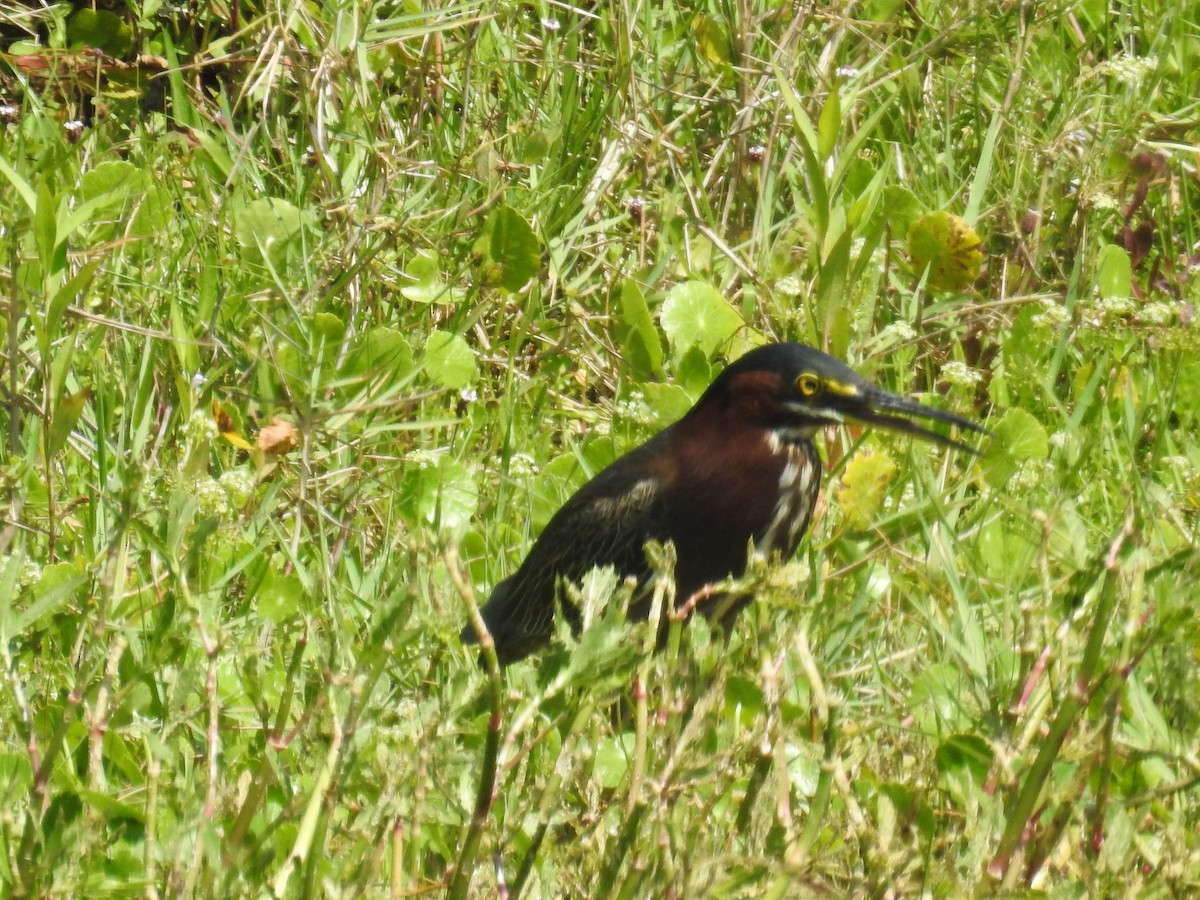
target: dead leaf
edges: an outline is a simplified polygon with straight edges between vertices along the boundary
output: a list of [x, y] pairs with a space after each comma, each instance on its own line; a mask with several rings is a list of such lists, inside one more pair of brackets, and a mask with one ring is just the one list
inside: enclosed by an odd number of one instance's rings
[[212, 404], [212, 416], [222, 437], [231, 444], [240, 449], [248, 451], [254, 448], [241, 434], [237, 424], [234, 419], [221, 405], [217, 399], [213, 397]]
[[294, 425], [278, 417], [274, 417], [271, 424], [262, 428], [259, 432], [257, 442], [258, 448], [265, 453], [275, 455], [283, 455], [295, 448], [298, 442], [298, 433]]

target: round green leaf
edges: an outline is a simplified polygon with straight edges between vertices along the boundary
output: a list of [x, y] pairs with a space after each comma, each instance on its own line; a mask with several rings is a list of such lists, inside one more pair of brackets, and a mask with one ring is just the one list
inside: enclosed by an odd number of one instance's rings
[[446, 332], [434, 330], [429, 336], [426, 343], [423, 364], [425, 371], [431, 380], [449, 389], [460, 390], [468, 386], [476, 378], [477, 368], [475, 356], [469, 345], [461, 336]]
[[171, 220], [174, 214], [174, 197], [160, 184], [153, 184], [138, 201], [126, 231], [129, 236], [148, 237], [159, 234]]
[[284, 622], [297, 614], [304, 596], [304, 589], [300, 578], [294, 574], [281, 574], [269, 568], [256, 594], [255, 604], [259, 613], [264, 619], [277, 623]]
[[1101, 252], [1097, 264], [1097, 283], [1101, 299], [1129, 299], [1132, 294], [1132, 264], [1128, 252], [1123, 248], [1114, 244], [1107, 244]]
[[119, 58], [126, 56], [132, 47], [132, 29], [121, 17], [108, 10], [79, 9], [70, 16], [67, 23], [67, 37], [72, 47], [89, 46], [103, 51], [108, 55]]
[[327, 345], [334, 345], [341, 341], [345, 333], [345, 323], [341, 317], [329, 312], [316, 312], [312, 317], [312, 332], [319, 342], [323, 342]]
[[1022, 462], [1029, 460], [1042, 460], [1048, 457], [1049, 445], [1046, 430], [1029, 412], [1019, 408], [1011, 408], [992, 429], [992, 434], [984, 459], [985, 480], [996, 489], [1002, 488], [1017, 470]]
[[924, 212], [924, 208], [910, 190], [900, 185], [889, 185], [883, 189], [881, 202], [879, 208], [885, 218], [887, 223], [895, 234], [907, 234], [915, 222], [920, 219]]
[[694, 399], [681, 385], [653, 382], [647, 382], [640, 386], [647, 404], [654, 413], [657, 422], [665, 424], [676, 421], [684, 416], [694, 403]]
[[635, 743], [633, 733], [625, 732], [617, 736], [602, 739], [597, 747], [595, 757], [595, 774], [602, 787], [612, 790], [618, 787], [626, 774]]
[[107, 160], [97, 164], [82, 175], [79, 184], [79, 195], [84, 202], [111, 193], [113, 202], [127, 202], [127, 198], [145, 191], [151, 184], [150, 174], [125, 160]]
[[498, 285], [509, 291], [516, 292], [526, 285], [540, 269], [542, 247], [541, 243], [529, 223], [517, 212], [503, 205], [492, 213], [485, 226], [485, 256], [487, 261], [486, 278], [490, 283]]
[[935, 734], [950, 730], [962, 730], [970, 726], [973, 714], [968, 705], [971, 694], [966, 676], [953, 662], [940, 662], [927, 666], [913, 682], [910, 697], [911, 712], [923, 733]]
[[676, 357], [680, 357], [692, 346], [698, 347], [708, 359], [714, 356], [718, 350], [723, 349], [744, 324], [742, 317], [714, 287], [702, 281], [690, 281], [676, 286], [668, 292], [660, 313], [661, 324]]
[[385, 373], [389, 374], [388, 380], [405, 375], [413, 369], [413, 354], [406, 338], [401, 332], [388, 326], [378, 326], [357, 337], [347, 353], [340, 374], [342, 378], [352, 379]]
[[409, 512], [413, 517], [446, 533], [459, 536], [469, 525], [478, 505], [478, 490], [473, 476], [462, 463], [448, 459], [443, 459], [435, 464], [418, 467], [409, 472], [405, 481]]
[[245, 258], [252, 261], [268, 258], [277, 266], [284, 261], [290, 248], [297, 243], [302, 231], [313, 226], [314, 219], [311, 213], [279, 198], [258, 198], [234, 212], [234, 231]]
[[407, 265], [405, 275], [410, 282], [400, 289], [400, 293], [406, 298], [418, 303], [451, 303], [461, 298], [461, 292], [450, 288], [442, 281], [437, 259], [432, 253], [420, 252]]
[[935, 760], [944, 786], [960, 804], [977, 802], [992, 762], [993, 754], [990, 744], [979, 735], [967, 733], [953, 734], [939, 745], [935, 755]]
[[1019, 570], [1033, 562], [1031, 558], [1036, 546], [1029, 538], [1028, 534], [1006, 523], [1003, 517], [994, 517], [980, 527], [979, 536], [976, 546], [979, 557], [987, 573], [994, 578], [1004, 577], [1004, 573]]

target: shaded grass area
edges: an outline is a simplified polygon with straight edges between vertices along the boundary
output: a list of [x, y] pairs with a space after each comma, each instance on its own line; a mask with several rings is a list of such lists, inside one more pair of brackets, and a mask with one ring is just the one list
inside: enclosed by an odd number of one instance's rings
[[[8, 894], [494, 895], [651, 896], [936, 895], [1039, 888], [1053, 894], [1187, 894], [1197, 889], [1196, 529], [1200, 503], [1197, 159], [1200, 17], [1185, 3], [984, 8], [877, 2], [848, 10], [745, 3], [595, 6], [330, 2], [300, 6], [246, 3], [203, 19], [168, 8], [80, 17], [63, 4], [6, 21], [0, 168], [4, 261], [0, 692], [0, 883]], [[514, 567], [553, 511], [587, 476], [682, 413], [727, 360], [763, 340], [799, 340], [834, 352], [884, 386], [987, 421], [994, 435], [980, 460], [887, 435], [828, 434], [825, 497], [798, 558], [748, 574], [759, 595], [727, 645], [702, 622], [675, 624], [666, 652], [621, 619], [620, 590], [600, 575], [582, 587], [597, 624], [496, 679], [456, 639], [470, 607]], [[946, 291], [909, 262], [908, 226], [934, 209], [959, 215], [981, 235], [985, 265], [973, 283]]]

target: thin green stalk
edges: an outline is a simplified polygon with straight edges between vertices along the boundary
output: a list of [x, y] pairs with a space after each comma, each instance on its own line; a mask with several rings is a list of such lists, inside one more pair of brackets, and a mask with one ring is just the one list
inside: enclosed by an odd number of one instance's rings
[[[360, 682], [356, 680], [347, 710], [340, 718], [335, 716], [331, 744], [305, 809], [296, 840], [286, 863], [277, 875], [273, 885], [276, 896], [283, 896], [290, 876], [297, 864], [303, 865], [301, 896], [316, 895], [320, 863], [330, 815], [337, 795], [336, 787], [340, 782], [361, 714], [391, 656], [385, 652], [377, 652], [365, 678]], [[396, 615], [394, 608], [390, 617], [381, 626]]]
[[804, 828], [799, 837], [791, 843], [785, 854], [783, 871], [776, 877], [764, 896], [771, 898], [788, 897], [796, 873], [804, 871], [810, 864], [810, 854], [826, 821], [833, 787], [837, 774], [837, 716], [838, 704], [829, 697], [809, 646], [807, 628], [802, 627], [797, 640], [798, 657], [808, 679], [819, 719], [823, 722], [824, 749], [817, 786], [809, 806]]
[[272, 884], [273, 893], [278, 897], [286, 896], [288, 883], [297, 863], [305, 863], [313, 847], [325, 795], [333, 781], [338, 759], [341, 752], [343, 736], [339, 723], [332, 736], [331, 743], [307, 804], [298, 830], [296, 839], [286, 861], [277, 874]]
[[[197, 625], [208, 661], [205, 689], [207, 700], [208, 723], [206, 733], [206, 766], [207, 780], [204, 805], [201, 814], [206, 826], [215, 830], [216, 826], [218, 783], [220, 772], [220, 698], [218, 688], [218, 660], [221, 647], [220, 643], [209, 636], [202, 620], [198, 618]], [[184, 890], [185, 896], [194, 896], [203, 864], [205, 841], [198, 832], [194, 837], [192, 858], [185, 879]], [[285, 871], [290, 867], [293, 858], [289, 858]]]
[[637, 805], [625, 819], [616, 846], [609, 855], [597, 883], [596, 897], [608, 897], [613, 896], [617, 879], [624, 863], [640, 834], [640, 827], [648, 807], [643, 803]]
[[[641, 799], [641, 789], [646, 767], [648, 728], [648, 701], [646, 685], [650, 675], [651, 659], [663, 617], [668, 615], [674, 600], [673, 582], [665, 572], [656, 579], [649, 626], [645, 631], [644, 654], [633, 682], [633, 690], [635, 717], [635, 747], [630, 771], [624, 812], [627, 816]], [[674, 559], [668, 556], [667, 561], [673, 569]]]
[[473, 815], [449, 884], [448, 895], [452, 900], [461, 900], [466, 897], [479, 848], [495, 795], [497, 770], [501, 739], [503, 679], [493, 639], [481, 615], [472, 590], [459, 567], [457, 552], [451, 548], [444, 557], [451, 582], [467, 608], [469, 619], [478, 638], [488, 675], [490, 713]]
[[157, 889], [158, 811], [159, 786], [161, 775], [161, 765], [154, 755], [148, 739], [143, 737], [143, 748], [145, 752], [147, 777], [147, 791], [143, 851], [143, 863], [145, 868], [147, 900], [157, 900]]
[[590, 702], [583, 702], [569, 727], [556, 764], [551, 771], [550, 778], [540, 797], [538, 811], [539, 821], [529, 847], [523, 857], [517, 872], [509, 888], [509, 897], [513, 900], [519, 898], [536, 862], [540, 849], [549, 830], [554, 813], [560, 802], [560, 792], [566, 769], [562, 762], [573, 758], [581, 728], [590, 721], [595, 705]]
[[1103, 584], [1085, 651], [1071, 691], [1064, 699], [1035, 760], [1008, 810], [1006, 825], [996, 852], [988, 868], [989, 875], [998, 880], [1007, 876], [1013, 855], [1017, 849], [1053, 766], [1067, 737], [1085, 706], [1094, 686], [1093, 681], [1100, 664], [1100, 657], [1108, 627], [1112, 620], [1118, 598], [1119, 563], [1118, 556], [1123, 546], [1134, 532], [1134, 509], [1130, 506], [1122, 529], [1108, 549], [1104, 562]]
[[404, 864], [404, 831], [402, 822], [397, 818], [393, 825], [390, 848], [390, 868], [389, 897], [396, 900], [404, 895], [404, 875], [406, 870]]
[[274, 725], [266, 741], [266, 746], [257, 766], [251, 784], [231, 830], [227, 844], [232, 852], [241, 848], [252, 820], [258, 809], [267, 789], [273, 769], [268, 754], [282, 738], [289, 717], [297, 679], [307, 644], [307, 632], [296, 643], [289, 666]]
[[627, 871], [620, 887], [613, 896], [615, 900], [634, 900], [652, 895], [646, 882], [649, 871], [645, 863], [644, 854], [640, 851]]
[[770, 753], [760, 753], [751, 772], [735, 823], [735, 831], [740, 835], [745, 835], [751, 823], [755, 805], [762, 787], [771, 768], [773, 758]]
[[[47, 792], [51, 772], [61, 749], [68, 729], [73, 722], [81, 705], [82, 690], [77, 686], [68, 695], [67, 700], [53, 735], [46, 745], [46, 751], [36, 772], [30, 790], [30, 802], [17, 860], [21, 883], [26, 891], [30, 891], [36, 882], [37, 878], [33, 848], [40, 829], [39, 825], [48, 803]], [[30, 741], [32, 746], [33, 736], [31, 732]]]
[[823, 680], [812, 655], [807, 636], [807, 626], [800, 630], [797, 642], [799, 660], [808, 679], [813, 700], [819, 719], [823, 724], [824, 751], [817, 788], [810, 806], [804, 829], [795, 847], [796, 861], [806, 860], [818, 836], [825, 819], [834, 780], [837, 743], [837, 706], [826, 692]]

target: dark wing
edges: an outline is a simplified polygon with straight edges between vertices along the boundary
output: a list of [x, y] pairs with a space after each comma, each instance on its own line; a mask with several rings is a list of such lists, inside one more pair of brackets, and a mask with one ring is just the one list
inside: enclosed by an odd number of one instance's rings
[[[576, 492], [551, 519], [516, 573], [498, 584], [481, 613], [495, 641], [501, 663], [516, 661], [544, 646], [552, 635], [556, 585], [562, 579], [576, 583], [593, 568], [612, 565], [620, 576], [642, 579], [649, 575], [643, 547], [649, 538], [664, 540], [663, 480], [666, 475], [656, 463], [669, 436], [665, 431], [609, 466]], [[564, 611], [573, 627], [579, 627], [578, 611], [564, 603]], [[462, 632], [462, 640], [468, 644], [476, 640], [470, 624]]]

